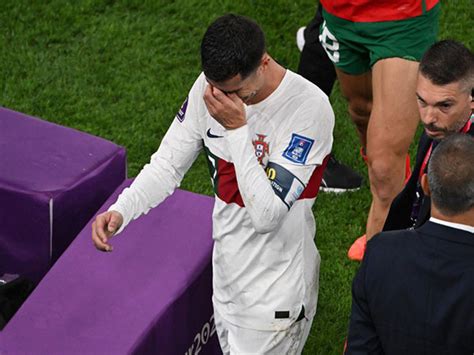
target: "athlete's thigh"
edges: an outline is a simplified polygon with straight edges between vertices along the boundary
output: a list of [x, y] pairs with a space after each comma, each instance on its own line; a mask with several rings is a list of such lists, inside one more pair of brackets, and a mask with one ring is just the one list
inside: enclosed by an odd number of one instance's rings
[[342, 93], [348, 100], [352, 118], [358, 126], [362, 126], [368, 122], [359, 122], [362, 120], [367, 121], [370, 113], [370, 106], [372, 93], [371, 84], [370, 59], [370, 52], [366, 45], [366, 39], [361, 34], [354, 30], [354, 23], [334, 16], [324, 11], [323, 10], [324, 21], [320, 30], [320, 41], [328, 56], [334, 64], [336, 68], [337, 75]]
[[367, 129], [370, 117], [372, 106], [372, 90], [371, 73], [370, 71], [360, 75], [353, 75], [347, 74], [340, 70], [336, 69], [337, 74], [340, 85], [341, 92], [348, 102], [350, 117], [352, 121], [355, 125], [363, 148], [367, 146]]
[[419, 115], [416, 102], [416, 82], [418, 67], [418, 63], [413, 61], [399, 58], [389, 58], [378, 61], [373, 67], [372, 74], [372, 85], [373, 95], [372, 112], [370, 118], [368, 129], [368, 152], [370, 156], [378, 153], [383, 154], [384, 151], [389, 150], [398, 155], [403, 155], [407, 152], [414, 135], [419, 119]]
[[[342, 93], [344, 97], [348, 99], [349, 103], [354, 103], [354, 101], [361, 102], [370, 103], [372, 100], [372, 74], [370, 70], [366, 72], [358, 75], [349, 74], [343, 71], [336, 67], [336, 71], [338, 79], [340, 83], [340, 88]], [[370, 115], [370, 109], [369, 112]]]

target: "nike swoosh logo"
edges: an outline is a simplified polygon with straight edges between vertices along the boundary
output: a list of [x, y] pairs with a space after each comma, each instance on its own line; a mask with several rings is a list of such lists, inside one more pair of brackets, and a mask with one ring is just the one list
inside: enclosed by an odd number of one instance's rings
[[224, 136], [221, 136], [215, 135], [211, 133], [211, 129], [209, 128], [206, 133], [209, 138], [221, 138]]

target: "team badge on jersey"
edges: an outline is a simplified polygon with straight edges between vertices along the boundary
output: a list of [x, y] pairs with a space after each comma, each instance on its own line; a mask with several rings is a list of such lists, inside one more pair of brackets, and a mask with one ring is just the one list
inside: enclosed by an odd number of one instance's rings
[[252, 142], [254, 146], [255, 150], [255, 154], [260, 164], [263, 165], [263, 160], [267, 153], [268, 155], [269, 153], [269, 143], [265, 141], [266, 135], [261, 134], [257, 134], [257, 139], [253, 140]]
[[176, 115], [176, 120], [177, 118], [179, 122], [183, 122], [185, 118], [185, 115], [188, 103], [188, 96], [183, 103], [180, 109]]
[[301, 164], [305, 164], [307, 158], [310, 150], [315, 140], [296, 134], [292, 134], [291, 140], [288, 146], [283, 153], [283, 157], [293, 162]]

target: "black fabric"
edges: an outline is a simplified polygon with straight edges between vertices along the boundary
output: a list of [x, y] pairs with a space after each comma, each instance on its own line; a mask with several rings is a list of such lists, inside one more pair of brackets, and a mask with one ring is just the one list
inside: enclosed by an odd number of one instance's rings
[[282, 319], [289, 318], [290, 314], [290, 312], [288, 311], [275, 311], [275, 319]]
[[[421, 201], [416, 221], [411, 220], [412, 214], [413, 206], [417, 199], [417, 194], [420, 172], [424, 159], [433, 141], [423, 131], [418, 147], [416, 161], [415, 165], [409, 180], [402, 191], [396, 196], [391, 205], [383, 229], [385, 231], [404, 229], [421, 226], [430, 218], [431, 206], [431, 202], [429, 196], [422, 196]], [[474, 123], [466, 134], [474, 136]], [[434, 143], [433, 150], [437, 147]]]
[[5, 284], [0, 284], [0, 330], [4, 328], [4, 327], [13, 316], [23, 303], [30, 294], [34, 288], [34, 284], [29, 280], [25, 278], [20, 276], [14, 280], [9, 282]]
[[427, 221], [422, 227], [412, 230], [403, 230], [380, 233], [369, 241], [362, 264], [354, 279], [352, 291], [353, 296], [346, 354], [401, 354], [408, 355], [433, 354], [472, 355], [474, 351], [474, 239], [472, 233]]
[[[290, 312], [288, 311], [275, 311], [275, 319], [282, 319], [289, 318], [290, 316]], [[296, 318], [296, 322], [300, 321], [305, 318], [305, 311], [304, 304], [297, 319]]]
[[303, 305], [300, 313], [297, 319], [296, 318], [296, 322], [298, 322], [305, 318], [305, 310], [304, 305]]
[[[266, 168], [266, 172], [269, 179], [274, 192], [282, 201], [289, 209], [299, 196], [304, 189], [304, 184], [294, 175], [290, 171], [286, 169], [282, 166], [273, 162], [269, 162]], [[301, 187], [300, 193], [294, 189], [294, 181], [297, 180], [297, 185]]]
[[313, 83], [321, 89], [328, 96], [330, 96], [336, 77], [336, 73], [333, 65], [319, 41], [319, 29], [324, 20], [323, 19], [321, 9], [321, 5], [319, 5], [315, 16], [307, 26], [304, 32], [305, 44], [301, 53], [297, 72], [305, 78]]

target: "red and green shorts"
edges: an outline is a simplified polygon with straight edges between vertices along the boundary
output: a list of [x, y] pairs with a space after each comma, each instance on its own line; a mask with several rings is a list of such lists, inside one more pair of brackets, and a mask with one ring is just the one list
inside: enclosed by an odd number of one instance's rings
[[440, 3], [420, 16], [401, 20], [378, 22], [354, 22], [339, 18], [323, 10], [324, 23], [320, 27], [320, 42], [336, 67], [346, 73], [353, 75], [358, 75], [369, 71], [378, 60], [395, 57], [419, 62], [424, 53], [436, 40], [438, 32], [438, 21], [440, 10]]

